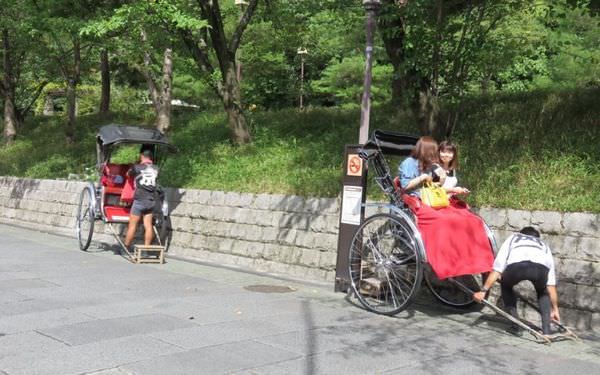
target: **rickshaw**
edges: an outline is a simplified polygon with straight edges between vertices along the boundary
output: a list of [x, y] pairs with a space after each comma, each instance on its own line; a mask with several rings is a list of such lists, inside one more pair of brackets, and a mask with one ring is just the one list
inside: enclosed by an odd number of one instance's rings
[[[351, 285], [350, 290], [366, 310], [385, 315], [394, 315], [406, 309], [413, 302], [421, 287], [423, 280], [435, 298], [444, 304], [459, 308], [465, 308], [475, 304], [472, 295], [474, 291], [480, 290], [485, 274], [457, 276], [439, 280], [428, 263], [426, 250], [413, 213], [405, 201], [406, 197], [399, 186], [398, 179], [392, 177], [386, 157], [406, 157], [411, 153], [419, 137], [406, 134], [376, 130], [359, 152], [359, 156], [363, 159], [374, 179], [390, 203], [366, 203], [365, 207], [379, 212], [366, 218], [357, 229], [350, 244], [348, 265]], [[513, 317], [485, 299], [483, 303], [505, 318], [527, 330], [540, 342], [550, 343], [549, 339], [541, 334], [529, 324]], [[497, 247], [493, 232], [481, 218], [492, 252], [496, 255]], [[573, 337], [572, 332], [558, 322], [553, 322]]]
[[[111, 162], [111, 156], [116, 148], [122, 145], [142, 145], [146, 148], [152, 149], [155, 161], [160, 160], [158, 152], [175, 151], [176, 149], [161, 132], [155, 129], [122, 125], [112, 124], [101, 127], [96, 137], [97, 168], [99, 180], [96, 184], [91, 182], [81, 191], [76, 217], [76, 233], [80, 249], [84, 251], [88, 251], [94, 232], [94, 222], [100, 219], [108, 226], [118, 242], [130, 259], [134, 260], [133, 256], [121, 240], [120, 235], [114, 228], [112, 224], [127, 224], [129, 220], [129, 214], [133, 200], [134, 184], [132, 177], [127, 174], [133, 163], [121, 164]], [[167, 248], [171, 233], [168, 202], [164, 197], [164, 191], [159, 186], [156, 206], [153, 213], [153, 228], [157, 245], [163, 248]]]

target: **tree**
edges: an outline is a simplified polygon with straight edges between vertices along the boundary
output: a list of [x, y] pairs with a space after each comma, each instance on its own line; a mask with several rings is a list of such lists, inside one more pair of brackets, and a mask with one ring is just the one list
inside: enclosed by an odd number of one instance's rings
[[[186, 12], [185, 8], [178, 3], [158, 0], [150, 2], [143, 0], [135, 0], [123, 5], [113, 10], [109, 17], [105, 17], [91, 21], [83, 28], [82, 33], [100, 38], [112, 37], [113, 41], [121, 59], [138, 70], [144, 78], [148, 88], [149, 96], [155, 112], [155, 125], [158, 130], [164, 133], [169, 130], [171, 118], [171, 102], [173, 82], [173, 46], [175, 42], [169, 35], [180, 29], [197, 32], [206, 27], [206, 22], [198, 20]], [[159, 55], [156, 51], [163, 51]]]
[[408, 0], [399, 9], [393, 0], [384, 0], [385, 4], [380, 24], [387, 53], [394, 67], [394, 97], [397, 101], [401, 98], [409, 102], [422, 133], [432, 135], [439, 139], [449, 136], [452, 132], [457, 121], [459, 110], [447, 113], [443, 119], [440, 112], [440, 98], [446, 98], [452, 101], [460, 102], [460, 98], [467, 92], [468, 85], [479, 73], [477, 68], [481, 66], [481, 61], [491, 54], [497, 53], [491, 40], [491, 36], [501, 23], [520, 9], [531, 6], [533, 1], [521, 1], [511, 0], [500, 2], [460, 0], [451, 1], [433, 0]]
[[35, 69], [39, 62], [36, 55], [34, 46], [38, 45], [39, 41], [32, 31], [32, 20], [29, 15], [33, 10], [23, 1], [5, 1], [0, 9], [0, 54], [2, 62], [0, 66], [0, 96], [4, 105], [3, 112], [4, 125], [3, 134], [5, 143], [10, 144], [15, 140], [19, 129], [26, 116], [48, 82], [43, 76], [43, 70]]
[[[244, 33], [257, 7], [258, 0], [250, 0], [243, 14], [239, 19], [229, 39], [226, 33], [223, 15], [218, 0], [198, 0], [197, 4], [201, 18], [209, 24], [208, 33], [195, 33], [190, 30], [180, 30], [180, 34], [200, 70], [214, 77], [213, 88], [220, 98], [227, 114], [232, 140], [236, 144], [242, 144], [251, 142], [250, 132], [243, 112], [240, 85], [237, 76], [236, 52], [239, 47]], [[218, 72], [214, 67], [210, 51], [215, 55]]]

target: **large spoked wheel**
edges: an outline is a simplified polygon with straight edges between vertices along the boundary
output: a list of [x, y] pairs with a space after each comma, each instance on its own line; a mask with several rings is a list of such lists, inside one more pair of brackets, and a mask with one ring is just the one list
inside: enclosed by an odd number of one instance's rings
[[[435, 274], [429, 265], [425, 271], [425, 280], [428, 287], [434, 296], [443, 303], [450, 306], [460, 308], [467, 308], [473, 306], [475, 303], [471, 295], [468, 295], [461, 289], [452, 282], [445, 280], [440, 280]], [[480, 275], [468, 275], [453, 277], [473, 291], [478, 291], [483, 283], [487, 274], [482, 274]]]
[[95, 217], [94, 208], [95, 197], [92, 196], [92, 192], [89, 188], [85, 188], [81, 193], [79, 203], [76, 220], [76, 233], [80, 249], [84, 251], [88, 249], [90, 245], [94, 229], [94, 221]]
[[349, 268], [352, 287], [357, 298], [366, 309], [379, 314], [394, 315], [405, 309], [412, 301], [419, 289], [422, 281], [423, 267], [420, 249], [420, 243], [415, 235], [413, 227], [402, 218], [386, 214], [379, 214], [370, 217], [358, 228], [352, 240], [349, 255]]

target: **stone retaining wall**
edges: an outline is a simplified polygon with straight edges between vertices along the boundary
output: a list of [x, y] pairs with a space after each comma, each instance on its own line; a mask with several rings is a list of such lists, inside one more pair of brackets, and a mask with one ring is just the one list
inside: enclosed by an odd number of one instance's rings
[[[333, 282], [335, 275], [339, 200], [335, 199], [263, 194], [252, 194], [199, 190], [169, 189], [167, 195], [172, 211], [171, 218], [174, 231], [169, 253], [177, 256], [311, 280]], [[478, 211], [494, 231], [499, 243], [515, 230], [527, 225], [535, 225], [542, 231], [543, 237], [552, 247], [556, 261], [562, 319], [569, 324], [582, 328], [600, 328], [600, 214], [568, 213], [483, 208]], [[74, 237], [74, 218], [80, 193], [86, 183], [67, 181], [22, 179], [0, 176], [0, 222]], [[107, 228], [97, 221], [94, 239], [114, 243]]]

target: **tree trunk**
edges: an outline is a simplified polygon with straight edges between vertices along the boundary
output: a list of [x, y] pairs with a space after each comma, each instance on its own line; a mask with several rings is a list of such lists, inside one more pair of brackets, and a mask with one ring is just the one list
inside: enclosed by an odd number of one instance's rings
[[435, 96], [429, 83], [425, 80], [421, 78], [421, 82], [415, 93], [415, 96], [413, 102], [413, 112], [422, 135], [430, 135], [439, 141], [445, 138], [445, 130], [443, 126], [440, 126], [439, 119], [440, 108], [437, 96]]
[[16, 115], [15, 111], [14, 100], [9, 96], [11, 95], [6, 95], [4, 99], [4, 129], [3, 134], [5, 143], [8, 145], [13, 144], [17, 133], [16, 131], [17, 127]]
[[243, 144], [251, 142], [250, 132], [242, 109], [242, 105], [239, 80], [237, 78], [235, 55], [240, 44], [242, 36], [256, 9], [259, 0], [249, 0], [248, 4], [239, 20], [233, 33], [228, 42], [224, 27], [219, 2], [215, 0], [198, 0], [201, 16], [209, 23], [208, 34], [211, 40], [208, 44], [204, 39], [198, 40], [198, 36], [183, 31], [182, 35], [184, 42], [190, 50], [198, 67], [203, 71], [212, 74], [215, 70], [208, 55], [206, 46], [210, 45], [215, 54], [222, 80], [214, 83], [213, 87], [221, 99], [228, 117], [228, 124], [230, 128], [232, 142], [236, 144]]
[[71, 144], [75, 142], [76, 110], [76, 85], [75, 80], [71, 78], [67, 83], [66, 95], [67, 103], [67, 126], [65, 134], [67, 144]]
[[108, 51], [106, 49], [102, 49], [100, 57], [101, 85], [101, 97], [99, 111], [100, 115], [105, 115], [109, 113], [110, 109], [110, 71]]
[[73, 40], [73, 69], [72, 76], [67, 78], [67, 88], [66, 92], [67, 104], [67, 119], [66, 140], [67, 144], [71, 144], [75, 142], [75, 133], [77, 109], [76, 96], [76, 91], [80, 78], [81, 57], [80, 44], [79, 39], [75, 38]]
[[162, 73], [162, 81], [159, 98], [159, 104], [157, 107], [157, 115], [155, 123], [156, 128], [163, 134], [167, 132], [170, 126], [171, 114], [172, 81], [173, 79], [173, 70], [172, 49], [167, 47], [164, 51]]
[[403, 20], [394, 1], [395, 0], [384, 0], [383, 5], [379, 19], [379, 26], [387, 55], [393, 67], [393, 74], [391, 82], [392, 96], [392, 102], [397, 105], [401, 105], [404, 97], [406, 96], [407, 84], [401, 68], [405, 60], [404, 46], [405, 36], [405, 29]]
[[3, 62], [4, 76], [2, 82], [2, 89], [1, 91], [4, 97], [4, 126], [3, 133], [5, 144], [12, 144], [14, 141], [17, 133], [18, 123], [15, 108], [15, 89], [14, 85], [15, 79], [13, 75], [11, 56], [11, 52], [8, 31], [5, 27], [2, 31], [3, 51]]
[[232, 141], [236, 144], [245, 144], [251, 142], [251, 137], [241, 105], [241, 97], [239, 81], [237, 79], [237, 73], [235, 64], [233, 61], [225, 71], [224, 84], [221, 97], [228, 117], [228, 123], [230, 128]]

